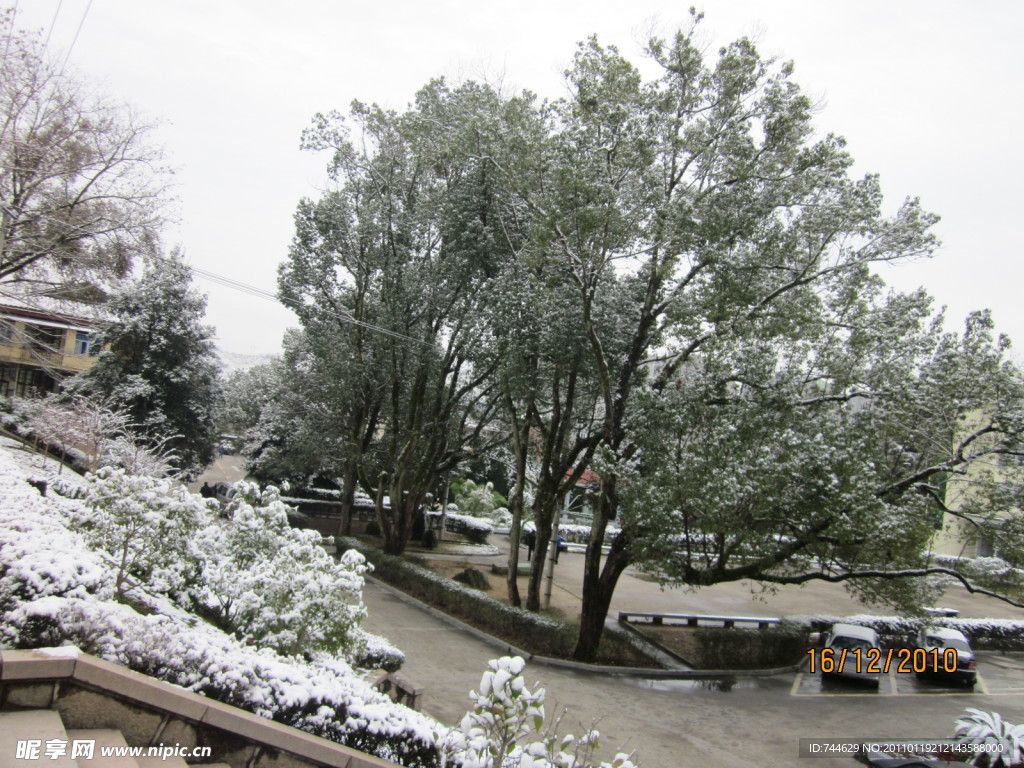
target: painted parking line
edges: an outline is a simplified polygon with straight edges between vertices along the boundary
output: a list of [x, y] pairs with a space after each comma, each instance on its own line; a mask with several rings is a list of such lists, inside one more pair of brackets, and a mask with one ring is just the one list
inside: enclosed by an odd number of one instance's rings
[[[973, 695], [996, 696], [1019, 696], [1024, 694], [1024, 688], [1019, 687], [990, 690], [985, 678], [981, 674], [977, 674], [977, 681], [973, 689], [960, 688], [955, 690], [934, 689], [930, 690], [899, 690], [898, 677], [894, 672], [884, 675], [887, 683], [880, 683], [878, 690], [853, 684], [845, 688], [841, 682], [836, 682], [833, 690], [823, 690], [819, 676], [798, 671], [795, 676], [790, 692], [791, 697], [840, 697], [863, 696], [898, 696], [902, 697], [913, 696], [969, 696]], [[819, 685], [813, 690], [800, 690], [807, 683], [807, 689], [815, 679]]]

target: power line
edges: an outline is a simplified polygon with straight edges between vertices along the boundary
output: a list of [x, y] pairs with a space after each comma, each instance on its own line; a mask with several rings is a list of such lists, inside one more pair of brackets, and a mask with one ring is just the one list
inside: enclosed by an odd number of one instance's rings
[[66, 67], [85, 21], [91, 8], [92, 0], [89, 0], [75, 33], [70, 46], [68, 49], [64, 62], [61, 68], [62, 74]]
[[58, 4], [51, 22], [50, 27], [43, 45], [43, 49], [46, 49], [49, 43], [58, 18], [62, 7], [63, 0], [58, 0]]
[[[301, 302], [290, 299], [286, 299], [274, 293], [199, 267], [187, 264], [183, 265], [200, 277], [218, 285], [285, 306], [301, 307]], [[402, 341], [408, 341], [428, 347], [433, 346], [429, 342], [363, 321], [357, 321], [351, 314], [327, 310], [327, 314], [344, 323], [366, 329]], [[160, 261], [170, 261], [170, 259], [159, 258]]]
[[[192, 273], [207, 280], [232, 289], [285, 306], [302, 307], [301, 302], [281, 297], [277, 294], [226, 276], [220, 275], [201, 268], [186, 264], [185, 265]], [[350, 314], [327, 310], [326, 314], [345, 323], [354, 325], [404, 341], [411, 342], [428, 347], [432, 346], [429, 342], [354, 318]], [[157, 257], [158, 261], [172, 262], [166, 258]]]

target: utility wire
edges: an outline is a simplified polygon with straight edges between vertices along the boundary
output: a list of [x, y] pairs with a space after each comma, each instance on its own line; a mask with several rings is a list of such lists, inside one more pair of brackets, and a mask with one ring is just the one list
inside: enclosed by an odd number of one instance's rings
[[61, 73], [63, 73], [67, 65], [80, 33], [91, 8], [92, 0], [89, 0], [75, 33], [74, 37], [68, 50], [63, 64], [61, 68]]
[[49, 44], [53, 32], [62, 7], [63, 0], [59, 0], [45, 40], [42, 48], [45, 50]]
[[[209, 281], [260, 298], [289, 307], [302, 307], [301, 302], [281, 297], [277, 294], [226, 276], [221, 275], [190, 265], [184, 264], [192, 273]], [[343, 322], [362, 327], [368, 330], [401, 340], [425, 346], [432, 347], [430, 343], [399, 332], [356, 319], [349, 314], [327, 310], [326, 314]], [[156, 260], [170, 262], [170, 259], [158, 257]]]

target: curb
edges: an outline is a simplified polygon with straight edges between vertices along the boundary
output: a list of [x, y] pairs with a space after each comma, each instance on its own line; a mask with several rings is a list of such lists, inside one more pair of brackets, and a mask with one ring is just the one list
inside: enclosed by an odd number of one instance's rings
[[407, 603], [423, 610], [434, 617], [491, 645], [513, 655], [517, 655], [530, 662], [590, 674], [609, 675], [642, 679], [679, 680], [704, 679], [726, 677], [765, 677], [798, 672], [802, 664], [776, 668], [748, 670], [700, 670], [658, 669], [597, 665], [531, 654], [435, 608], [372, 576], [364, 575], [364, 579], [380, 587]]

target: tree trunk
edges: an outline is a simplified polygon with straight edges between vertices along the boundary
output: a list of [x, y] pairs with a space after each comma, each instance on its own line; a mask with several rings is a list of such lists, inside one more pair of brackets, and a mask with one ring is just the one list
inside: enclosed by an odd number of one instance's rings
[[613, 540], [603, 568], [599, 569], [603, 536], [599, 540], [592, 535], [587, 547], [584, 574], [582, 608], [580, 622], [580, 633], [572, 656], [576, 661], [591, 662], [595, 660], [613, 594], [619, 578], [632, 559], [628, 547], [628, 537], [625, 530]]
[[341, 514], [338, 531], [338, 536], [350, 536], [352, 531], [352, 510], [357, 481], [357, 472], [354, 460], [347, 460], [345, 466], [341, 491]]
[[536, 540], [532, 559], [526, 606], [528, 610], [535, 612], [541, 610], [541, 586], [548, 545], [552, 537], [551, 529], [555, 506], [558, 502], [557, 495], [557, 484], [548, 478], [539, 482], [534, 507], [534, 519]]
[[[510, 503], [512, 518], [509, 536], [510, 542], [510, 549], [508, 561], [507, 587], [509, 603], [515, 607], [521, 607], [522, 601], [518, 586], [518, 570], [526, 474], [529, 433], [529, 423], [525, 422], [522, 430], [515, 428], [513, 434], [513, 447], [515, 455], [515, 483]], [[507, 407], [510, 413], [514, 413], [511, 399], [507, 398]]]

